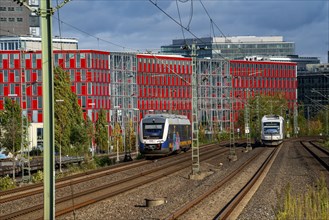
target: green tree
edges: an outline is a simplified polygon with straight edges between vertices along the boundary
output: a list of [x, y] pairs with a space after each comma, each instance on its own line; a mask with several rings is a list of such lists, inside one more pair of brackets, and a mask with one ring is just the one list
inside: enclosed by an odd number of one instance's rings
[[203, 143], [207, 142], [206, 141], [206, 138], [205, 127], [201, 122], [199, 125], [199, 137], [198, 137], [200, 142]]
[[125, 136], [126, 140], [125, 142], [127, 151], [130, 152], [135, 148], [136, 138], [135, 131], [132, 120], [129, 120], [129, 122], [127, 126], [126, 125], [126, 129], [125, 133], [126, 132]]
[[72, 92], [71, 87], [70, 75], [59, 67], [56, 67], [54, 71], [54, 89], [55, 109], [54, 113], [55, 121], [55, 143], [57, 151], [59, 150], [59, 146], [61, 146], [62, 152], [64, 154], [79, 154], [87, 151], [87, 146], [88, 138], [86, 134], [87, 133], [83, 116], [82, 110], [78, 102], [77, 95]]
[[94, 125], [90, 118], [87, 115], [85, 122], [86, 132], [87, 136], [88, 148], [92, 146], [92, 142], [94, 137], [95, 132], [94, 129]]
[[114, 125], [114, 128], [112, 134], [112, 144], [115, 148], [115, 150], [116, 152], [118, 147], [118, 151], [121, 152], [123, 151], [123, 140], [122, 136], [121, 127], [119, 123], [117, 121]]
[[12, 153], [13, 157], [12, 156], [13, 166], [13, 179], [15, 179], [15, 172], [16, 166], [15, 159], [17, 155], [19, 150], [21, 149], [22, 137], [26, 131], [23, 131], [22, 126], [22, 111], [18, 103], [6, 97], [5, 99], [4, 108], [1, 115], [2, 132], [1, 141], [3, 145], [7, 150], [8, 151]]
[[99, 112], [98, 118], [95, 125], [95, 142], [98, 150], [105, 151], [107, 150], [108, 133], [107, 124], [108, 124], [106, 120], [106, 111], [103, 109], [102, 108]]
[[322, 111], [321, 109], [315, 117], [315, 119], [319, 121], [322, 125], [321, 124], [322, 130], [318, 132], [324, 134], [328, 134], [329, 126], [329, 106], [322, 106]]
[[2, 132], [2, 139], [1, 141], [4, 147], [13, 154], [16, 155], [19, 150], [21, 149], [22, 133], [22, 112], [20, 107], [18, 103], [6, 97], [5, 99], [4, 110], [3, 109], [1, 116]]

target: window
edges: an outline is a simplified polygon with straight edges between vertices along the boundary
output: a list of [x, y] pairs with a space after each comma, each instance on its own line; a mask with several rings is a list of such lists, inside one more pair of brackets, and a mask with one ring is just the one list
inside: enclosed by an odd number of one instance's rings
[[17, 18], [17, 22], [23, 22], [23, 18]]
[[7, 18], [1, 17], [0, 20], [0, 22], [6, 22], [7, 20]]
[[8, 7], [8, 11], [14, 11], [16, 9], [13, 7]]
[[20, 80], [20, 75], [18, 70], [14, 70], [14, 74], [15, 78], [14, 77], [14, 82], [19, 82]]
[[8, 82], [8, 70], [4, 70], [3, 73], [3, 78], [4, 76], [3, 80], [4, 82]]
[[37, 102], [38, 105], [37, 105], [39, 109], [42, 109], [42, 97], [37, 97], [38, 101], [37, 100], [38, 104]]
[[4, 94], [4, 85], [2, 84], [0, 84], [0, 96], [3, 96]]
[[41, 82], [42, 80], [42, 71], [40, 70], [35, 71], [37, 72], [37, 82]]
[[77, 83], [76, 86], [76, 91], [77, 95], [81, 95], [81, 87], [82, 87], [81, 83]]
[[15, 22], [15, 18], [9, 18], [8, 21], [11, 22]]
[[11, 83], [10, 85], [10, 89], [9, 93], [11, 94], [15, 94], [15, 86], [16, 84]]
[[0, 11], [6, 11], [6, 7], [0, 7]]
[[90, 81], [87, 85], [87, 88], [88, 92], [87, 90], [88, 95], [91, 95], [92, 93], [92, 84]]

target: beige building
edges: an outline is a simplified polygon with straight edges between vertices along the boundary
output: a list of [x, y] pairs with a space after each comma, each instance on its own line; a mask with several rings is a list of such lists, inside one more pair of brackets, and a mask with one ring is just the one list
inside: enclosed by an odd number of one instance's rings
[[[0, 37], [3, 36], [40, 36], [40, 18], [36, 14], [31, 12], [28, 8], [23, 5], [17, 4], [12, 0], [1, 0], [0, 9]], [[39, 7], [39, 0], [28, 0], [27, 2], [32, 9]]]

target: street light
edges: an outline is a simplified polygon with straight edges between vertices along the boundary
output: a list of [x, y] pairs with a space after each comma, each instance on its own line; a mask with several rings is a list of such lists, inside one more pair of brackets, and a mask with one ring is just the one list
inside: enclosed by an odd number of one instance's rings
[[[119, 140], [119, 134], [120, 133], [116, 134], [116, 145], [117, 153], [116, 162], [118, 163], [120, 162], [119, 153], [119, 142], [118, 144]], [[116, 122], [118, 125], [118, 108], [119, 110], [120, 106], [114, 106], [114, 109], [116, 109]]]
[[92, 148], [92, 158], [94, 158], [94, 153], [95, 155], [94, 150], [95, 152], [94, 145], [94, 137], [95, 129], [94, 122], [93, 118], [94, 110], [95, 103], [89, 103], [89, 106], [92, 106], [92, 114], [91, 119], [93, 126], [93, 131], [91, 140], [92, 144], [91, 142]]

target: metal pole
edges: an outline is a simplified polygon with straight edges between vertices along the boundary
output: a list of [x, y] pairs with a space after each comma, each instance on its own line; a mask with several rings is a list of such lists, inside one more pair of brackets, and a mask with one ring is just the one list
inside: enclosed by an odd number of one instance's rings
[[42, 32], [42, 72], [43, 82], [42, 86], [43, 96], [43, 128], [44, 150], [44, 219], [48, 219], [50, 220], [55, 219], [55, 188], [54, 155], [54, 108], [53, 104], [54, 90], [53, 86], [52, 47], [52, 38], [51, 13], [52, 15], [51, 0], [41, 0], [40, 9]]
[[[119, 134], [116, 134], [116, 141], [117, 155], [116, 162], [119, 163], [120, 162], [119, 153], [119, 142], [118, 144], [119, 140]], [[118, 125], [118, 108], [116, 111], [116, 122]]]
[[192, 175], [196, 175], [200, 173], [200, 164], [199, 159], [200, 161], [199, 154], [199, 139], [198, 113], [198, 99], [197, 84], [196, 63], [196, 46], [193, 42], [191, 50], [192, 62]]

